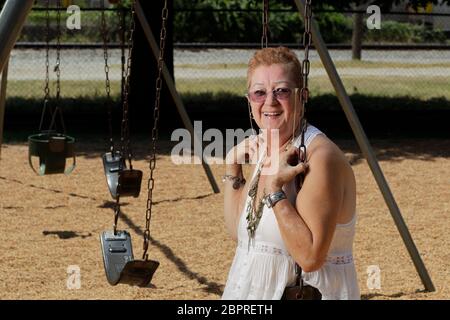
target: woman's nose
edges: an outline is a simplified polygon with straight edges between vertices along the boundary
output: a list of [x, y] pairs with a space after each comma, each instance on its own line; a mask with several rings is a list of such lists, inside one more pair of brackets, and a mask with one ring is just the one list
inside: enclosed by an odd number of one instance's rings
[[278, 104], [278, 101], [272, 91], [269, 91], [267, 94], [267, 96], [265, 102], [266, 105], [274, 105]]

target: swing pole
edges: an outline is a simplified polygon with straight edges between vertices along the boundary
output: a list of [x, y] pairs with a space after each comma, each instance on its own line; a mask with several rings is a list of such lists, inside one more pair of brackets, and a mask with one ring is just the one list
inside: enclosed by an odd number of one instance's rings
[[1, 153], [3, 140], [4, 118], [6, 103], [6, 91], [7, 87], [8, 67], [8, 61], [5, 65], [1, 74], [0, 93], [0, 160], [1, 158]]
[[28, 15], [33, 5], [34, 0], [7, 0], [0, 14], [0, 72], [4, 68], [8, 60], [10, 53], [13, 48]]
[[[164, 61], [163, 62], [163, 70], [162, 70], [165, 81], [174, 101], [177, 108], [178, 112], [181, 117], [185, 127], [189, 131], [195, 142], [201, 145], [201, 141], [197, 135], [190, 120], [183, 103], [177, 91], [173, 80]], [[150, 26], [146, 18], [140, 2], [136, 0], [136, 13], [141, 26], [144, 31], [145, 35], [154, 55], [157, 61], [159, 57], [159, 49]], [[212, 188], [215, 193], [219, 193], [220, 190], [215, 180], [210, 168], [203, 155], [198, 155], [202, 160], [202, 165]]]
[[[318, 26], [313, 18], [311, 24], [313, 41], [316, 49], [327, 72], [329, 78], [335, 90], [340, 103], [362, 152], [367, 161], [370, 168], [398, 230], [424, 286], [427, 291], [432, 292], [436, 290], [424, 264], [416, 247], [407, 227], [392, 193], [385, 178], [370, 144], [343, 84], [339, 76], [321, 35]], [[304, 0], [294, 0], [301, 17], [304, 19], [304, 10], [305, 12]]]
[[2, 9], [0, 15], [0, 73], [2, 74], [0, 98], [0, 156], [1, 154], [1, 148], [3, 140], [3, 129], [5, 106], [7, 78], [9, 56], [22, 29], [24, 23], [34, 3], [34, 0], [23, 0], [19, 1], [15, 0], [7, 0]]

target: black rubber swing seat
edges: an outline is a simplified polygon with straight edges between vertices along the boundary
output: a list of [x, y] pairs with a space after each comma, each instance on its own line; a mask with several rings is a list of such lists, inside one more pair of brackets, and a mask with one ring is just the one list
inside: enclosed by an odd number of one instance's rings
[[[109, 190], [113, 199], [116, 199], [119, 191], [120, 197], [128, 197], [126, 196], [138, 197], [140, 193], [143, 171], [132, 169], [127, 169], [125, 162], [120, 153], [117, 151], [113, 153], [110, 152], [106, 153], [102, 156], [104, 169]], [[120, 190], [117, 189], [120, 183]]]
[[126, 231], [117, 231], [115, 235], [113, 231], [105, 231], [100, 235], [100, 239], [106, 276], [108, 281], [111, 285], [126, 284], [134, 286], [145, 287], [149, 285], [154, 274], [159, 265], [159, 262], [151, 260], [134, 260], [134, 258], [130, 234]]
[[[40, 134], [35, 134], [28, 137], [29, 147], [29, 162], [30, 166], [38, 175], [57, 174], [70, 174], [75, 169], [76, 163], [76, 159], [74, 150], [75, 138], [59, 133], [38, 133]], [[32, 162], [32, 157], [39, 157], [39, 170], [35, 169]], [[73, 163], [66, 169], [66, 158], [73, 158]]]

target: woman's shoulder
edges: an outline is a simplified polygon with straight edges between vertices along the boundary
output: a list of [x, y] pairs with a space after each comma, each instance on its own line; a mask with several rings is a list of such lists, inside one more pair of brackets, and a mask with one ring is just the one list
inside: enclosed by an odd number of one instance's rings
[[331, 164], [345, 167], [350, 165], [344, 153], [333, 141], [323, 134], [319, 134], [312, 140], [307, 149], [307, 160], [310, 165], [316, 163]]

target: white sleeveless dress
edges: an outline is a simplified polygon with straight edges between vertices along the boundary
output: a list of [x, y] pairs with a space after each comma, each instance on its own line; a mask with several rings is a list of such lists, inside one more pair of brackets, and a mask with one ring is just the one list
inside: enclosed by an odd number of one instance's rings
[[[238, 243], [234, 259], [232, 263], [222, 298], [226, 300], [242, 300], [246, 299], [253, 300], [277, 300], [281, 299], [285, 287], [295, 283], [295, 262], [288, 252], [283, 242], [273, 210], [265, 206], [259, 225], [255, 233], [255, 238], [249, 247], [248, 243], [249, 239], [247, 231], [246, 210], [250, 200], [247, 195], [246, 203], [240, 217], [238, 228]], [[321, 292], [323, 300], [360, 300], [360, 295], [355, 266], [353, 261], [352, 248], [355, 231], [356, 213], [348, 224], [337, 224], [325, 263], [319, 270], [311, 272], [303, 272], [302, 277], [305, 283], [315, 287]], [[305, 142], [306, 148], [316, 136], [324, 133], [309, 124], [305, 136]], [[296, 195], [294, 181], [282, 187], [291, 203], [295, 204]], [[298, 137], [294, 142], [297, 147], [301, 143]], [[253, 174], [253, 179], [257, 170]]]

